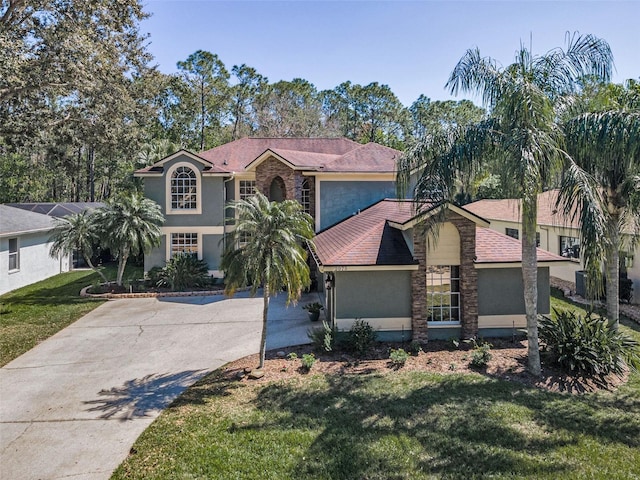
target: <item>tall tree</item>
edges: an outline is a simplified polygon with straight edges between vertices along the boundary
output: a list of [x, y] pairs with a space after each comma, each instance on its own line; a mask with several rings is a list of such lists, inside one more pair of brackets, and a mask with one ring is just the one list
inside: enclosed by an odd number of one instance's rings
[[316, 137], [322, 135], [324, 131], [322, 115], [322, 105], [316, 87], [305, 79], [296, 78], [291, 81], [281, 81], [265, 86], [256, 99], [256, 107], [257, 135], [271, 137]]
[[536, 55], [524, 46], [517, 50], [514, 63], [502, 69], [494, 59], [481, 57], [478, 49], [468, 50], [455, 67], [446, 85], [454, 95], [461, 91], [478, 94], [490, 111], [489, 119], [474, 125], [431, 136], [407, 152], [400, 164], [400, 182], [407, 184], [411, 173], [420, 168], [422, 173], [413, 194], [416, 200], [447, 201], [453, 194], [457, 171], [477, 171], [487, 151], [501, 152], [504, 169], [513, 180], [513, 186], [522, 200], [522, 272], [528, 336], [528, 370], [537, 377], [541, 372], [537, 323], [537, 266], [536, 245], [537, 197], [555, 169], [561, 165], [564, 155], [562, 148], [562, 134], [556, 123], [554, 102], [557, 98], [578, 89], [578, 80], [585, 75], [593, 75], [603, 80], [608, 80], [612, 69], [612, 55], [607, 42], [590, 35], [568, 36], [566, 49], [557, 48], [542, 55]]
[[207, 51], [198, 50], [185, 60], [177, 63], [180, 81], [176, 86], [176, 93], [178, 97], [178, 106], [185, 118], [190, 118], [192, 123], [186, 122], [198, 132], [197, 145], [200, 151], [218, 144], [223, 124], [226, 118], [229, 73], [218, 56]]
[[95, 218], [90, 210], [85, 210], [81, 212], [57, 219], [55, 219], [55, 226], [50, 238], [52, 244], [50, 250], [50, 255], [55, 258], [61, 254], [71, 254], [75, 251], [81, 254], [86, 264], [100, 276], [106, 284], [107, 280], [103, 273], [93, 265], [91, 258], [94, 252], [94, 246], [100, 244], [100, 239], [98, 233], [98, 229], [95, 222]]
[[161, 235], [160, 228], [164, 221], [160, 205], [138, 193], [123, 195], [108, 202], [106, 206], [96, 210], [96, 224], [103, 242], [118, 259], [118, 266], [116, 282], [118, 286], [122, 286], [122, 279], [127, 261], [131, 255], [137, 255], [141, 253], [149, 253], [152, 247], [160, 246]]
[[231, 139], [235, 140], [244, 136], [248, 136], [256, 130], [255, 118], [256, 102], [258, 97], [268, 84], [268, 79], [259, 74], [255, 69], [244, 64], [232, 67], [232, 72], [237, 82], [231, 88], [231, 96], [230, 100], [231, 104], [231, 120], [233, 123], [231, 135]]
[[623, 246], [623, 232], [628, 229], [640, 236], [640, 110], [630, 110], [626, 108], [599, 112], [585, 113], [570, 119], [564, 125], [567, 151], [570, 155], [563, 178], [559, 201], [568, 215], [578, 215], [581, 227], [581, 256], [591, 282], [591, 290], [598, 291], [601, 266], [605, 265], [607, 315], [617, 328], [619, 321], [619, 253]]
[[307, 254], [304, 244], [314, 236], [312, 218], [302, 211], [300, 204], [292, 199], [281, 202], [271, 202], [260, 192], [246, 199], [230, 203], [230, 207], [235, 209], [237, 220], [223, 256], [221, 268], [225, 273], [225, 292], [231, 295], [239, 288], [249, 284], [251, 288], [251, 295], [255, 295], [259, 287], [263, 287], [263, 323], [260, 347], [260, 357], [259, 368], [263, 367], [265, 358], [269, 297], [285, 289], [287, 293], [287, 303], [294, 302], [300, 297], [302, 290], [310, 284], [309, 268], [306, 262]]

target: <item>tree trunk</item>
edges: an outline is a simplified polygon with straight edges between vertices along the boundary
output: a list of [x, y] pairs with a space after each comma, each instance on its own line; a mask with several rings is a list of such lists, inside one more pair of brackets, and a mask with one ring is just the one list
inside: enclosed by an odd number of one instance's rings
[[264, 282], [263, 293], [263, 322], [261, 338], [260, 347], [260, 359], [258, 368], [262, 369], [264, 367], [266, 348], [267, 326], [268, 315], [269, 299], [269, 290], [268, 286], [266, 282]]
[[116, 283], [118, 286], [122, 286], [122, 280], [126, 264], [129, 254], [127, 253], [122, 253], [119, 257], [118, 263], [118, 267]]
[[104, 283], [108, 283], [108, 281], [104, 274], [93, 265], [89, 256], [83, 253], [83, 257], [87, 265], [101, 277], [104, 282]]
[[537, 196], [534, 192], [529, 198], [523, 198], [522, 207], [522, 271], [524, 291], [524, 298], [527, 328], [528, 348], [528, 371], [535, 376], [541, 376], [541, 369], [538, 334], [537, 301], [538, 297], [537, 284], [537, 263], [536, 240], [537, 210]]
[[610, 233], [610, 239], [611, 241], [605, 264], [606, 272], [606, 304], [607, 314], [610, 324], [617, 330], [619, 326], [619, 260], [620, 240], [619, 219], [618, 215], [610, 215], [607, 228]]

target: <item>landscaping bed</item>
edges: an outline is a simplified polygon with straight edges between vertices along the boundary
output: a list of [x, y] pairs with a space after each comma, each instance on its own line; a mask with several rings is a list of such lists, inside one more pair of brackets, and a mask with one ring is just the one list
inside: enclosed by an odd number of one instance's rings
[[[463, 342], [457, 347], [448, 341], [432, 341], [427, 343], [420, 352], [410, 355], [403, 367], [396, 367], [389, 359], [391, 350], [400, 348], [409, 349], [409, 345], [397, 343], [378, 343], [372, 351], [364, 358], [358, 358], [345, 352], [325, 353], [320, 354], [309, 346], [302, 346], [267, 352], [263, 377], [258, 380], [249, 380], [246, 376], [242, 376], [241, 382], [265, 382], [285, 380], [307, 374], [301, 366], [301, 359], [304, 354], [314, 354], [316, 361], [311, 369], [312, 373], [333, 374], [390, 374], [395, 370], [424, 372], [445, 374], [478, 373], [488, 377], [511, 381], [555, 392], [582, 393], [613, 389], [628, 379], [627, 373], [622, 378], [612, 375], [601, 378], [574, 377], [550, 365], [543, 364], [542, 376], [538, 378], [532, 376], [526, 371], [527, 353], [527, 341], [523, 340], [486, 339], [492, 346], [490, 351], [491, 357], [486, 368], [476, 368], [470, 365], [472, 354], [472, 345]], [[230, 378], [237, 377], [258, 366], [258, 355], [252, 355], [226, 365], [223, 373]], [[294, 361], [286, 357], [292, 352], [296, 355]]]

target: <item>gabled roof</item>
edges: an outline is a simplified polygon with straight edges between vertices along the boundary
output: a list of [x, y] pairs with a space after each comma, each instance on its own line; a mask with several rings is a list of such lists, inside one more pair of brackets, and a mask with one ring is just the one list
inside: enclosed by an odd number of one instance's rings
[[246, 137], [197, 154], [182, 150], [148, 167], [135, 171], [136, 175], [146, 175], [161, 174], [163, 164], [179, 155], [186, 155], [208, 166], [204, 173], [230, 174], [252, 170], [263, 161], [272, 155], [292, 168], [300, 170], [322, 172], [394, 173], [397, 160], [402, 152], [375, 143], [361, 144], [345, 138], [252, 138]]
[[319, 233], [314, 240], [315, 252], [322, 265], [406, 265], [415, 263], [403, 237], [402, 232], [389, 226], [389, 220], [399, 223], [403, 223], [415, 215], [414, 205], [412, 201], [390, 200], [383, 200], [331, 227]]
[[225, 174], [229, 172], [225, 169], [215, 165], [213, 163], [206, 159], [185, 149], [182, 149], [149, 166], [139, 169], [134, 172], [136, 175], [147, 176], [157, 174], [159, 175], [163, 173], [164, 169], [164, 164], [181, 156], [185, 156], [203, 165], [202, 174]]
[[[521, 199], [484, 199], [465, 205], [464, 208], [486, 219], [519, 223], [521, 222]], [[580, 229], [578, 219], [572, 220], [564, 217], [561, 211], [557, 210], [555, 205], [557, 200], [558, 190], [549, 190], [538, 195], [538, 225], [545, 226], [559, 226]]]
[[[408, 200], [395, 200], [385, 199], [351, 217], [317, 234], [314, 240], [314, 253], [319, 263], [325, 267], [354, 266], [407, 266], [416, 264], [402, 233], [402, 225], [414, 225], [413, 220], [422, 218], [441, 206], [434, 204], [421, 205], [420, 212], [416, 214], [416, 204]], [[521, 262], [521, 245], [519, 241], [486, 227], [486, 222], [476, 219], [476, 264], [517, 263]], [[565, 262], [566, 258], [538, 249], [538, 259], [539, 263], [560, 261]], [[467, 212], [465, 216], [473, 220], [477, 217]], [[456, 207], [456, 213], [459, 209], [464, 212], [464, 208]]]
[[47, 215], [24, 210], [6, 205], [0, 204], [0, 237], [4, 237], [15, 236], [27, 233], [33, 233], [51, 230], [54, 226], [54, 219]]

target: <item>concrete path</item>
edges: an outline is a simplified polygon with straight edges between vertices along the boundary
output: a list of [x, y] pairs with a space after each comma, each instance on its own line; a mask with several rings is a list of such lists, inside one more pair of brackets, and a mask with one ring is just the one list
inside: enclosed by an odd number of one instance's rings
[[[185, 389], [207, 373], [228, 362], [258, 352], [261, 327], [262, 299], [239, 294], [231, 300], [221, 296], [160, 299], [126, 299], [109, 301], [73, 324], [0, 369], [0, 480], [107, 479], [127, 455], [132, 444], [147, 426]], [[315, 294], [302, 299], [297, 307], [284, 308], [285, 296], [281, 295], [271, 301], [268, 348], [278, 348], [307, 342], [306, 332], [310, 324], [300, 305], [318, 299]]]

